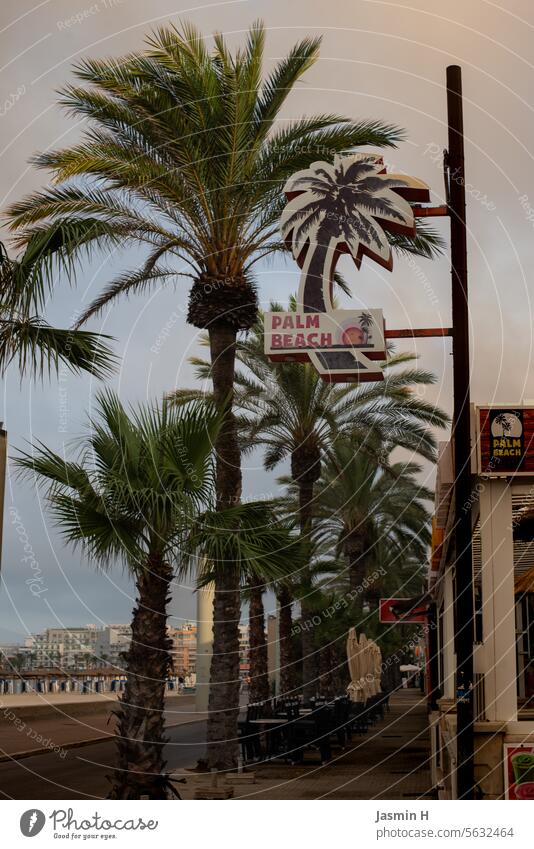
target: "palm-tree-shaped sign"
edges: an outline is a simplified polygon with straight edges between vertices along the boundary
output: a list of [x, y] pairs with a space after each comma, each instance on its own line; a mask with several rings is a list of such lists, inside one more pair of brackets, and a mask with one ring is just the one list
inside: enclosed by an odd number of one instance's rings
[[[391, 232], [415, 236], [415, 215], [409, 201], [429, 201], [429, 189], [422, 181], [405, 175], [387, 174], [382, 157], [375, 154], [335, 155], [333, 163], [318, 162], [292, 176], [284, 187], [288, 202], [281, 219], [282, 236], [302, 270], [298, 296], [297, 312], [328, 315], [337, 323], [342, 317], [349, 318], [350, 312], [333, 309], [332, 290], [335, 267], [341, 253], [350, 253], [359, 269], [365, 255], [389, 270], [393, 269], [392, 252], [387, 233]], [[381, 374], [362, 352], [351, 349], [346, 343], [351, 337], [345, 332], [339, 344], [324, 344], [324, 350], [309, 351], [308, 356], [326, 380], [348, 380], [377, 379]], [[383, 340], [383, 328], [377, 327], [381, 318], [374, 313], [360, 314], [357, 323], [368, 339], [375, 331]], [[373, 352], [375, 360], [384, 353], [380, 344]], [[327, 327], [327, 320], [314, 327]], [[311, 326], [309, 320], [297, 325]], [[365, 329], [361, 321], [364, 315]]]
[[363, 312], [360, 317], [360, 327], [365, 335], [365, 341], [368, 342], [370, 335], [370, 330], [372, 326], [373, 322], [372, 316], [367, 312]]

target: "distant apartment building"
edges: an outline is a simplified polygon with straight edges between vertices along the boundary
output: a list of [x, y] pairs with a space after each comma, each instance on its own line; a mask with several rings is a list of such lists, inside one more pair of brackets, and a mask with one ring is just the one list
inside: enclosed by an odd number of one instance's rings
[[250, 673], [250, 631], [248, 623], [241, 623], [239, 626], [239, 674], [241, 679], [245, 679], [249, 677]]
[[98, 630], [96, 624], [78, 628], [50, 628], [39, 634], [34, 634], [25, 642], [30, 653], [33, 667], [49, 668], [53, 667], [70, 668], [76, 668], [87, 666], [94, 658], [96, 653], [97, 637]]
[[173, 670], [175, 674], [184, 677], [194, 675], [196, 671], [197, 645], [197, 627], [196, 622], [186, 622], [178, 628], [168, 626], [167, 631], [172, 643], [171, 653], [173, 664]]
[[122, 669], [124, 666], [124, 654], [128, 649], [130, 645], [132, 633], [130, 624], [111, 624], [102, 628], [97, 630], [96, 651], [96, 655], [101, 666], [111, 665]]
[[4, 644], [0, 645], [0, 667], [5, 671], [10, 671], [14, 670], [19, 671], [28, 667], [31, 658], [30, 649], [25, 645], [16, 643]]

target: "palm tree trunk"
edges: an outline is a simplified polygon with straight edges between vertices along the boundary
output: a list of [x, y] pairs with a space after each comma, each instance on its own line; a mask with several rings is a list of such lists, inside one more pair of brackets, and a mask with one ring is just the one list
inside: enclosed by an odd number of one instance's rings
[[299, 519], [300, 537], [305, 551], [304, 558], [305, 566], [302, 572], [303, 578], [302, 584], [301, 611], [302, 630], [301, 634], [302, 650], [302, 687], [304, 699], [308, 699], [315, 695], [316, 689], [316, 671], [315, 644], [312, 621], [313, 617], [313, 611], [309, 603], [309, 594], [311, 590], [310, 562], [311, 556], [311, 537], [313, 513], [313, 500], [314, 484], [319, 479], [321, 462], [319, 449], [314, 445], [310, 443], [309, 438], [303, 440], [297, 450], [293, 452], [291, 459], [292, 476], [297, 484], [299, 493]]
[[366, 594], [364, 586], [364, 581], [366, 577], [368, 568], [367, 560], [365, 551], [366, 547], [365, 540], [362, 535], [353, 533], [346, 536], [344, 546], [349, 575], [349, 584], [350, 590], [354, 595], [353, 602], [355, 610], [360, 617], [362, 611], [363, 605], [366, 599]]
[[210, 680], [207, 739], [208, 743], [208, 767], [220, 771], [237, 769], [239, 694], [240, 690], [239, 669], [239, 631], [240, 605], [239, 570], [228, 562], [217, 569], [215, 575], [214, 619], [213, 632], [213, 652], [210, 671]]
[[296, 678], [296, 671], [293, 647], [293, 640], [292, 605], [293, 599], [289, 590], [285, 587], [281, 587], [277, 593], [277, 599], [279, 607], [279, 617], [278, 630], [279, 630], [280, 694], [282, 697], [290, 695], [294, 695], [297, 687]]
[[[309, 574], [309, 564], [310, 556], [306, 556], [307, 568], [303, 583], [303, 594], [301, 599], [302, 645], [302, 687], [303, 697], [305, 701], [316, 695], [317, 687], [317, 676], [314, 631], [312, 623], [314, 612], [309, 602], [309, 594], [311, 590], [311, 578]], [[303, 481], [299, 485], [299, 507], [300, 531], [306, 550], [310, 551], [310, 536], [312, 524], [312, 513], [313, 483]]]
[[256, 703], [269, 700], [270, 692], [268, 670], [268, 658], [267, 643], [265, 633], [265, 616], [262, 596], [264, 587], [257, 584], [257, 580], [253, 576], [249, 582], [249, 625], [250, 651], [249, 655], [250, 663], [250, 680], [249, 703]]
[[[219, 770], [229, 770], [237, 768], [239, 693], [239, 646], [240, 590], [239, 571], [230, 564], [220, 564], [215, 573], [213, 652], [210, 673], [210, 687], [208, 709], [208, 766]], [[236, 345], [236, 330], [228, 324], [216, 321], [209, 328], [213, 388], [215, 404], [226, 414], [215, 445], [217, 509], [225, 509], [239, 503], [241, 495], [241, 479], [240, 456], [235, 418], [232, 409]]]
[[335, 696], [333, 677], [333, 669], [335, 662], [332, 644], [328, 644], [319, 650], [319, 677], [318, 688], [321, 695], [329, 699]]
[[166, 780], [163, 773], [166, 763], [163, 757], [163, 747], [166, 742], [164, 731], [164, 705], [166, 681], [171, 667], [171, 642], [166, 633], [167, 604], [170, 599], [169, 591], [173, 570], [158, 554], [149, 558], [147, 565], [137, 580], [137, 604], [133, 611], [131, 644], [125, 656], [127, 680], [125, 689], [117, 710], [117, 734], [118, 766], [110, 780], [113, 784], [109, 799], [139, 799], [142, 795], [154, 799], [164, 799], [166, 795]]

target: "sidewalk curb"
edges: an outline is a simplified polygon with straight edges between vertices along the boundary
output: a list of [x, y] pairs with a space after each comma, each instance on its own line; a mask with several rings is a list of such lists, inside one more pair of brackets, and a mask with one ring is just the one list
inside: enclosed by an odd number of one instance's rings
[[[53, 753], [57, 750], [63, 751], [76, 748], [80, 748], [116, 739], [116, 734], [108, 734], [98, 737], [77, 741], [73, 741], [52, 747], [44, 747], [31, 750], [24, 750], [7, 754], [0, 754], [0, 764], [12, 761], [16, 761], [31, 757]], [[165, 726], [167, 729], [171, 729], [197, 723], [198, 722], [206, 721], [205, 717]]]

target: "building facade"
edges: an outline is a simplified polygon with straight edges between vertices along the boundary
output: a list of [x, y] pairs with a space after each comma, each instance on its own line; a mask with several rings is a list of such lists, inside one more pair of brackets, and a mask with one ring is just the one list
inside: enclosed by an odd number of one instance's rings
[[172, 644], [171, 652], [173, 667], [173, 671], [176, 675], [189, 678], [196, 674], [197, 654], [197, 624], [194, 622], [186, 622], [181, 626], [176, 628], [168, 626], [168, 634]]
[[457, 755], [456, 708], [459, 699], [471, 699], [474, 708], [474, 764], [476, 799], [528, 799], [534, 786], [534, 411], [518, 406], [511, 412], [495, 408], [473, 408], [472, 439], [472, 548], [474, 635], [474, 679], [466, 688], [456, 680], [455, 646], [463, 627], [455, 618], [456, 559], [454, 545], [453, 459], [450, 444], [440, 445], [429, 587], [435, 610], [435, 628], [430, 659], [436, 661], [431, 668], [431, 715], [432, 765], [434, 783], [442, 799], [458, 799], [456, 772]]
[[112, 624], [97, 630], [96, 649], [96, 656], [102, 666], [111, 665], [121, 670], [124, 666], [124, 653], [128, 650], [131, 640], [131, 626], [128, 624]]
[[97, 636], [97, 625], [89, 625], [79, 628], [50, 628], [39, 634], [34, 634], [26, 641], [32, 657], [32, 663], [33, 667], [48, 668], [54, 667], [73, 668], [87, 666], [92, 662], [96, 654]]

